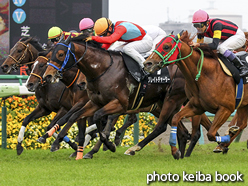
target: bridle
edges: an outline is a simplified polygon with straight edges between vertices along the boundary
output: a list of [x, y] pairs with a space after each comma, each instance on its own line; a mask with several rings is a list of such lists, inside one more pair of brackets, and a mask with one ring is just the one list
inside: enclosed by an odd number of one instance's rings
[[[30, 75], [31, 76], [32, 75], [40, 79], [40, 82], [42, 86], [45, 82], [44, 82], [42, 77], [39, 75], [35, 73], [31, 72]], [[40, 58], [44, 58], [48, 63], [49, 59], [43, 56], [39, 56]], [[41, 74], [43, 74], [45, 72], [46, 68], [45, 68]]]
[[[16, 62], [15, 63], [15, 64], [12, 65], [12, 67], [15, 71], [17, 68], [18, 67], [22, 66], [21, 63], [26, 56], [28, 52], [30, 53], [32, 58], [31, 57], [31, 61], [33, 61], [35, 59], [33, 54], [31, 50], [29, 48], [30, 45], [28, 43], [27, 45], [24, 43], [20, 41], [16, 42], [19, 43], [21, 43], [25, 48], [25, 49], [23, 53], [19, 59], [18, 60], [13, 57], [14, 56], [8, 55], [8, 57], [9, 57]], [[30, 63], [26, 63], [26, 64], [30, 64], [34, 62], [28, 62]]]

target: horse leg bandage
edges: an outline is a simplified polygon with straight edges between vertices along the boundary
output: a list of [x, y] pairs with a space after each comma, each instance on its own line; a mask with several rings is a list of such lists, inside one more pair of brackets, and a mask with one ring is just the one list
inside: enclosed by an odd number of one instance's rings
[[176, 126], [172, 126], [171, 129], [169, 143], [171, 146], [176, 146], [176, 141], [177, 131], [177, 127]]
[[229, 143], [230, 141], [230, 135], [225, 135], [227, 136], [216, 136], [216, 142], [218, 142]]
[[47, 132], [49, 137], [53, 135], [54, 132], [58, 130], [60, 126], [57, 124], [55, 125]]
[[82, 146], [78, 146], [77, 153], [77, 155], [76, 160], [83, 159], [83, 155], [84, 147]]

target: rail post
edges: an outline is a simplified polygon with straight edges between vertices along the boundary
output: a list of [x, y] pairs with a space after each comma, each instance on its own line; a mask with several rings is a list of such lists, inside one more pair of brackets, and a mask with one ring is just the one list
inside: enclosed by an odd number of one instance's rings
[[3, 101], [4, 103], [2, 107], [2, 149], [7, 149], [7, 131], [6, 127], [7, 129], [6, 124], [6, 110], [5, 99], [7, 98], [3, 98]]

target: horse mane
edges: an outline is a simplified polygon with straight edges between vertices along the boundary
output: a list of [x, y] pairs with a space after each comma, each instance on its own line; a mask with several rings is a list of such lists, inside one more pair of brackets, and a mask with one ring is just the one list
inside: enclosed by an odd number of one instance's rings
[[[218, 58], [216, 53], [217, 52], [213, 50], [207, 45], [201, 45], [197, 48], [194, 48], [194, 51], [198, 52], [200, 55], [201, 53], [199, 49], [201, 49], [203, 52], [205, 57], [217, 59]], [[189, 31], [184, 31], [181, 37], [180, 38], [181, 40], [190, 46], [190, 44], [196, 36], [197, 35], [193, 35], [192, 38], [190, 33], [187, 32]]]
[[[85, 39], [89, 36], [86, 32], [85, 34], [80, 34], [79, 36], [71, 38], [70, 41], [72, 42], [76, 42], [76, 43], [85, 45], [86, 44]], [[87, 42], [88, 45], [103, 51], [107, 51], [106, 49], [102, 48], [102, 44], [92, 40]], [[120, 52], [111, 50], [108, 50], [108, 52], [110, 52], [114, 54], [120, 54]]]
[[23, 42], [24, 42], [28, 40], [28, 39], [32, 39], [28, 42], [31, 44], [36, 48], [39, 52], [44, 50], [41, 44], [40, 42], [39, 44], [39, 39], [35, 37], [23, 37], [19, 40]]
[[54, 49], [54, 46], [51, 47], [45, 50], [39, 52], [38, 55], [39, 56], [45, 56], [43, 57], [47, 56], [48, 53]]

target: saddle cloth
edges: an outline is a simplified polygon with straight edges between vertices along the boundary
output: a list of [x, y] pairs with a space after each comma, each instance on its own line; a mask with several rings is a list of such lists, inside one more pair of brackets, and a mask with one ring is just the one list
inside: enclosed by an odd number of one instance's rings
[[[132, 58], [124, 53], [121, 53], [123, 57], [125, 64], [128, 70], [133, 77], [137, 82], [141, 82], [141, 80], [144, 75], [144, 73], [142, 69], [141, 69], [139, 64]], [[167, 68], [162, 68], [162, 69], [157, 71], [152, 74], [151, 73], [148, 77], [148, 83], [171, 83], [171, 78], [170, 80], [169, 72]]]

